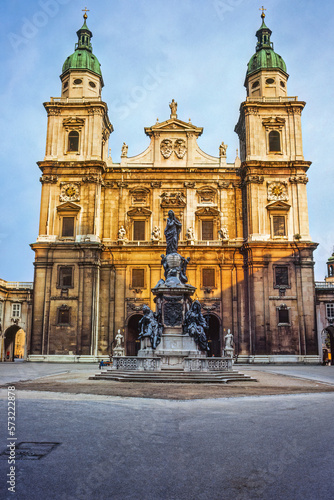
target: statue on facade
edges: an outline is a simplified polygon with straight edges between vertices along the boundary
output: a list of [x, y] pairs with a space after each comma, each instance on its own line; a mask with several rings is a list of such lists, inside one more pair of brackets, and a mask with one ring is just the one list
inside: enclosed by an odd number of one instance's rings
[[123, 225], [122, 225], [119, 230], [118, 233], [118, 240], [121, 241], [127, 241], [126, 235], [126, 231]]
[[140, 320], [138, 324], [140, 330], [139, 337], [140, 340], [146, 337], [150, 338], [151, 346], [154, 351], [161, 341], [162, 330], [163, 328], [159, 319], [159, 314], [153, 312], [145, 303], [142, 308], [144, 315]]
[[194, 231], [192, 227], [189, 227], [186, 232], [186, 239], [189, 243], [190, 242], [195, 240]]
[[185, 317], [184, 326], [184, 333], [189, 334], [189, 336], [193, 337], [195, 341], [198, 345], [201, 350], [205, 351], [209, 350], [207, 339], [205, 332], [208, 327], [206, 321], [201, 312], [201, 307], [200, 302], [197, 300], [192, 303], [190, 310], [186, 313]]
[[218, 231], [218, 235], [220, 240], [227, 240], [229, 239], [229, 235], [228, 230], [226, 226], [222, 226], [222, 228]]
[[222, 157], [226, 157], [226, 154], [227, 148], [228, 147], [225, 143], [224, 145], [224, 141], [222, 141], [221, 145], [219, 147], [219, 156]]
[[174, 99], [172, 99], [172, 101], [169, 105], [171, 112], [171, 118], [173, 117], [177, 118], [177, 101], [176, 103]]
[[161, 232], [160, 227], [156, 226], [155, 226], [152, 233], [152, 241], [160, 241], [161, 239]]
[[175, 217], [174, 211], [169, 209], [167, 222], [164, 234], [165, 234], [166, 240], [167, 245], [166, 254], [177, 253], [178, 246], [178, 242], [181, 230], [182, 225], [180, 221]]
[[127, 157], [128, 151], [128, 146], [124, 141], [122, 146], [121, 153], [121, 157]]

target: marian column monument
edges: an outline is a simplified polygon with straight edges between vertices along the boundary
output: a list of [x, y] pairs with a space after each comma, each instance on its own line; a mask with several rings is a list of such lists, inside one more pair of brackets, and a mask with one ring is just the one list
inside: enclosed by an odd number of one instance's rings
[[189, 372], [200, 372], [232, 369], [232, 357], [212, 358], [207, 356], [209, 351], [206, 333], [208, 326], [206, 320], [202, 314], [200, 302], [191, 298], [197, 288], [188, 283], [186, 272], [190, 257], [186, 258], [178, 253], [178, 244], [182, 226], [173, 210], [169, 210], [165, 231], [166, 243], [166, 254], [161, 254], [161, 264], [164, 270], [164, 279], [160, 279], [152, 291], [156, 308], [155, 313], [147, 305], [143, 305], [143, 315], [139, 323], [139, 338], [142, 344], [137, 357], [122, 357], [114, 356], [112, 370], [137, 370], [151, 371], [174, 370]]

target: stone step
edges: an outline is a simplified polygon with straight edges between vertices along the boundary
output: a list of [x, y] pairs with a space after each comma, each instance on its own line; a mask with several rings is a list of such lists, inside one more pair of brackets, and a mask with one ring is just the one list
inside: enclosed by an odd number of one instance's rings
[[90, 377], [90, 380], [104, 380], [130, 382], [142, 382], [171, 383], [224, 383], [242, 381], [249, 381], [256, 382], [256, 379], [242, 373], [233, 371], [196, 373], [194, 372], [166, 373], [166, 371], [162, 372], [147, 372], [112, 370], [108, 370], [108, 371], [96, 374], [94, 377]]

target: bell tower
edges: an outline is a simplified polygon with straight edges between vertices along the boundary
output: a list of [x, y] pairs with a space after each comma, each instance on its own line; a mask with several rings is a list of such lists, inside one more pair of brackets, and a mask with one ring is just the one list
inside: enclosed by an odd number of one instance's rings
[[31, 245], [35, 253], [35, 271], [34, 284], [36, 292], [34, 301], [33, 324], [31, 343], [31, 354], [54, 355], [96, 355], [98, 347], [98, 322], [101, 244], [104, 220], [103, 203], [104, 196], [103, 183], [108, 153], [108, 140], [113, 128], [109, 120], [107, 104], [100, 99], [103, 82], [100, 64], [92, 50], [91, 39], [93, 35], [86, 24], [87, 14], [85, 9], [83, 26], [77, 31], [78, 40], [74, 53], [65, 60], [61, 75], [61, 97], [52, 98], [44, 104], [48, 116], [45, 158], [37, 163], [42, 173], [40, 180], [42, 184], [39, 235], [36, 242]]
[[312, 163], [304, 160], [302, 144], [301, 113], [306, 103], [286, 94], [288, 75], [285, 62], [274, 50], [271, 39], [272, 31], [265, 25], [265, 15], [263, 10], [261, 16], [262, 23], [256, 34], [257, 40], [256, 51], [248, 63], [245, 81], [247, 97], [240, 107], [240, 117], [235, 129], [239, 137], [241, 165], [239, 171], [241, 179], [243, 203], [243, 220], [245, 272], [246, 296], [249, 331], [249, 346], [245, 346], [253, 356], [262, 356], [268, 354], [314, 355], [317, 351], [314, 317], [314, 299], [313, 252], [317, 245], [310, 240], [306, 185], [308, 181], [306, 173]]

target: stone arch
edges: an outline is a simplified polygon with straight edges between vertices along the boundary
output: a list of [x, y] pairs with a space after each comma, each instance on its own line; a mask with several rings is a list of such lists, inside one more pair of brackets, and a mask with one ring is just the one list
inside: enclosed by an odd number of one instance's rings
[[[25, 358], [26, 333], [24, 331], [19, 325], [14, 324], [7, 328], [4, 335], [4, 361], [8, 361], [13, 362], [15, 357]], [[20, 345], [17, 345], [17, 340], [20, 335]]]
[[210, 350], [208, 356], [221, 357], [222, 353], [221, 336], [221, 322], [220, 317], [213, 313], [208, 313], [204, 315], [208, 325], [207, 335], [208, 343]]
[[138, 338], [139, 333], [138, 324], [143, 315], [139, 313], [136, 313], [129, 316], [127, 320], [126, 330], [125, 335], [125, 352], [126, 356], [137, 356], [138, 351], [140, 348], [140, 342]]

